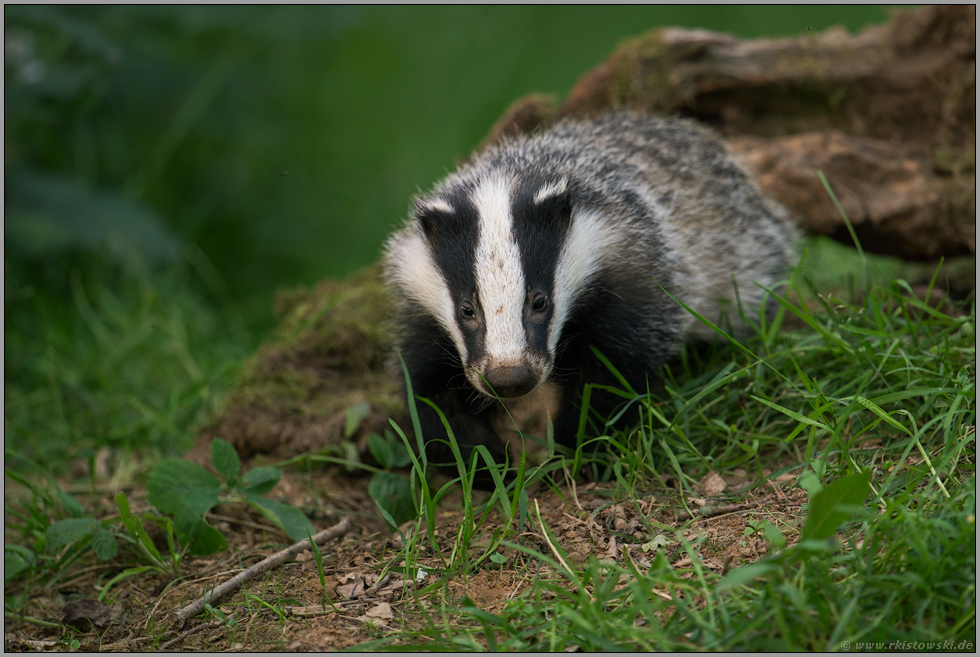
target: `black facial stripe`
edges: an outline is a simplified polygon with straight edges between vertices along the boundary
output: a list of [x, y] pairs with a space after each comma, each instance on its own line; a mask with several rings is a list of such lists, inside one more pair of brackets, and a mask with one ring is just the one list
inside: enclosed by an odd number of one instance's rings
[[[456, 190], [440, 197], [453, 209], [449, 212], [423, 204], [416, 214], [431, 249], [435, 263], [445, 278], [453, 301], [455, 319], [460, 328], [470, 361], [478, 358], [484, 352], [485, 326], [482, 321], [477, 325], [462, 326], [458, 310], [461, 301], [470, 299], [476, 289], [475, 254], [479, 238], [478, 212], [469, 200], [464, 190]], [[482, 309], [474, 302], [474, 309], [478, 317], [482, 317]]]
[[554, 276], [558, 260], [571, 224], [571, 198], [570, 191], [549, 195], [535, 204], [534, 195], [546, 185], [557, 181], [528, 180], [517, 189], [512, 204], [514, 237], [519, 247], [526, 284], [531, 291], [544, 293], [548, 298], [548, 309], [543, 315], [534, 315], [528, 312], [530, 303], [525, 312], [525, 326], [529, 349], [540, 354], [547, 354], [548, 329], [553, 311]]
[[534, 194], [545, 185], [532, 183], [520, 186], [514, 197], [512, 208], [514, 220], [513, 226], [514, 236], [520, 250], [526, 283], [532, 289], [543, 292], [551, 297], [554, 284], [554, 275], [558, 259], [570, 225], [570, 196], [568, 192], [549, 196], [534, 204]]
[[456, 194], [451, 198], [443, 198], [454, 211], [448, 212], [426, 205], [417, 215], [427, 240], [430, 244], [435, 262], [446, 278], [451, 294], [469, 296], [475, 288], [475, 271], [474, 260], [479, 236], [477, 212], [463, 194]]

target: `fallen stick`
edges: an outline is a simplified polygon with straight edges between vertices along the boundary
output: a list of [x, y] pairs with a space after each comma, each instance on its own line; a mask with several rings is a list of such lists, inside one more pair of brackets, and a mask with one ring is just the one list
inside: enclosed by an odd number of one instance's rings
[[[553, 544], [550, 539], [546, 528], [541, 517], [540, 511], [537, 498], [535, 501], [535, 510], [544, 540], [551, 550], [557, 560], [570, 576], [570, 580], [574, 583], [577, 583], [573, 570], [568, 565], [563, 558], [561, 554]], [[581, 588], [588, 595], [591, 602], [595, 602], [595, 597], [585, 589]]]
[[168, 641], [159, 648], [160, 651], [167, 651], [173, 646], [182, 641], [191, 635], [206, 629], [220, 626], [223, 622], [218, 619], [213, 619], [205, 623], [202, 623], [181, 633], [176, 637]]
[[753, 502], [749, 503], [744, 503], [719, 506], [706, 506], [693, 513], [686, 511], [679, 512], [675, 515], [677, 520], [688, 520], [696, 517], [707, 518], [735, 512], [753, 509], [762, 505], [758, 502]]
[[377, 601], [377, 598], [369, 597], [361, 597], [353, 599], [342, 601], [331, 602], [325, 609], [322, 605], [299, 606], [287, 606], [280, 608], [284, 615], [288, 617], [313, 617], [337, 612], [340, 608]]
[[371, 586], [359, 594], [352, 596], [352, 599], [359, 599], [365, 597], [371, 597], [378, 593], [388, 582], [391, 578], [391, 572], [387, 573]]
[[[246, 581], [283, 563], [310, 546], [310, 539], [304, 539], [281, 551], [268, 557], [237, 575], [219, 586], [208, 592], [201, 598], [186, 607], [175, 612], [182, 628], [187, 619], [201, 612], [205, 605], [213, 602], [236, 590]], [[315, 544], [319, 545], [345, 534], [351, 529], [350, 517], [345, 517], [337, 524], [312, 536], [312, 540]]]

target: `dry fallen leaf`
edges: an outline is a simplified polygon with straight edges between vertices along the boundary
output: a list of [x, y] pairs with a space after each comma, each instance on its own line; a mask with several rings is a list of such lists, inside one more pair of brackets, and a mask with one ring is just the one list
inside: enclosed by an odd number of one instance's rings
[[614, 529], [618, 531], [625, 531], [627, 524], [624, 508], [620, 505], [613, 506], [614, 519], [613, 524]]
[[337, 586], [337, 592], [347, 599], [351, 599], [356, 596], [362, 594], [366, 587], [364, 581], [360, 576], [352, 573], [343, 577], [343, 584]]
[[393, 620], [393, 614], [389, 603], [385, 602], [381, 602], [366, 613], [365, 615], [372, 618], [376, 618], [386, 620]]
[[605, 554], [606, 558], [611, 559], [615, 561], [619, 555], [618, 556], [618, 551], [617, 542], [615, 536], [610, 536], [608, 544], [608, 548]]
[[726, 489], [727, 485], [723, 478], [717, 473], [711, 470], [700, 482], [706, 496], [710, 497], [720, 494]]

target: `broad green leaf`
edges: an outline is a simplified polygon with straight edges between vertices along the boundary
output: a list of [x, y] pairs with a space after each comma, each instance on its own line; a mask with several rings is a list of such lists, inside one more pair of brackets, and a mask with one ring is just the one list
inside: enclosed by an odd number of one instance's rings
[[252, 469], [246, 472], [242, 479], [244, 493], [259, 495], [264, 495], [273, 489], [278, 482], [281, 476], [281, 469], [268, 466], [263, 466]]
[[381, 506], [376, 502], [376, 504], [380, 513], [390, 527], [398, 529], [399, 525], [395, 519], [391, 515], [387, 510]]
[[46, 547], [51, 552], [57, 552], [65, 546], [83, 537], [90, 535], [98, 528], [98, 523], [92, 518], [70, 518], [59, 521], [47, 527], [46, 532]]
[[59, 498], [68, 514], [74, 518], [81, 518], [85, 516], [85, 512], [83, 507], [74, 496], [59, 489], [57, 492]]
[[185, 544], [189, 545], [193, 543], [201, 529], [206, 523], [200, 515], [196, 515], [191, 513], [185, 509], [179, 509], [174, 515], [174, 527], [178, 540]]
[[799, 476], [799, 484], [807, 493], [809, 498], [812, 499], [822, 488], [819, 478], [812, 470], [807, 470]]
[[220, 484], [216, 477], [201, 466], [182, 459], [167, 459], [156, 466], [150, 474], [147, 486], [149, 502], [164, 513], [175, 514], [182, 509], [192, 516], [200, 517], [211, 508], [217, 504], [220, 491]]
[[412, 455], [410, 455], [405, 444], [389, 432], [386, 432], [385, 437], [392, 449], [393, 456], [392, 465], [393, 468], [400, 468], [409, 466], [412, 462]]
[[246, 499], [248, 503], [289, 535], [292, 540], [297, 541], [316, 532], [307, 517], [300, 511], [288, 505], [254, 495], [247, 495]]
[[95, 532], [93, 536], [91, 545], [98, 558], [103, 561], [107, 561], [116, 556], [118, 547], [116, 539], [109, 531], [100, 526]]
[[774, 548], [780, 549], [786, 546], [786, 538], [776, 525], [767, 522], [762, 528], [763, 538]]
[[212, 463], [217, 471], [227, 480], [236, 480], [240, 472], [240, 460], [233, 446], [229, 443], [219, 438], [214, 438], [211, 444], [211, 457]]
[[384, 468], [393, 468], [394, 455], [392, 448], [389, 442], [377, 434], [373, 433], [369, 435], [368, 444], [369, 450], [376, 461]]
[[378, 505], [387, 512], [396, 523], [393, 527], [397, 527], [405, 522], [417, 518], [417, 512], [412, 498], [411, 487], [409, 481], [395, 473], [387, 472], [381, 472], [374, 475], [369, 485], [368, 492]]
[[194, 541], [190, 546], [188, 551], [191, 555], [198, 556], [206, 556], [227, 549], [227, 543], [225, 538], [221, 532], [215, 528], [210, 526], [202, 519], [198, 519], [199, 523], [202, 525]]
[[365, 401], [349, 407], [345, 411], [344, 438], [350, 438], [356, 431], [362, 421], [370, 415], [371, 407], [369, 402]]
[[5, 545], [4, 576], [4, 580], [5, 584], [13, 579], [34, 565], [35, 561], [34, 553], [30, 550], [21, 546], [12, 545]]
[[227, 543], [220, 531], [208, 525], [202, 517], [189, 514], [186, 510], [181, 510], [174, 516], [174, 526], [178, 537], [188, 548], [189, 553], [196, 556], [205, 556], [227, 548]]
[[828, 538], [834, 535], [840, 525], [854, 516], [859, 508], [863, 505], [870, 491], [870, 483], [871, 471], [844, 476], [826, 486], [810, 499], [808, 517], [800, 540], [815, 539], [819, 540]]
[[412, 457], [409, 453], [405, 443], [389, 431], [385, 431], [384, 437], [374, 433], [369, 436], [369, 450], [379, 464], [386, 468], [399, 468], [409, 466], [412, 462]]

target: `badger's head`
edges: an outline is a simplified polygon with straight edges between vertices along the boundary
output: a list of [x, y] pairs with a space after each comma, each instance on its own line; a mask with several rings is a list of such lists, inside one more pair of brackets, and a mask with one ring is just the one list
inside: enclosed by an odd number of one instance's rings
[[522, 176], [499, 173], [471, 178], [452, 178], [431, 196], [416, 199], [412, 221], [389, 242], [386, 258], [388, 277], [399, 290], [437, 320], [453, 341], [468, 380], [482, 394], [507, 398], [523, 396], [547, 380], [553, 370], [556, 350], [566, 321], [612, 239], [598, 215], [576, 207], [572, 187], [566, 177], [529, 180]]

